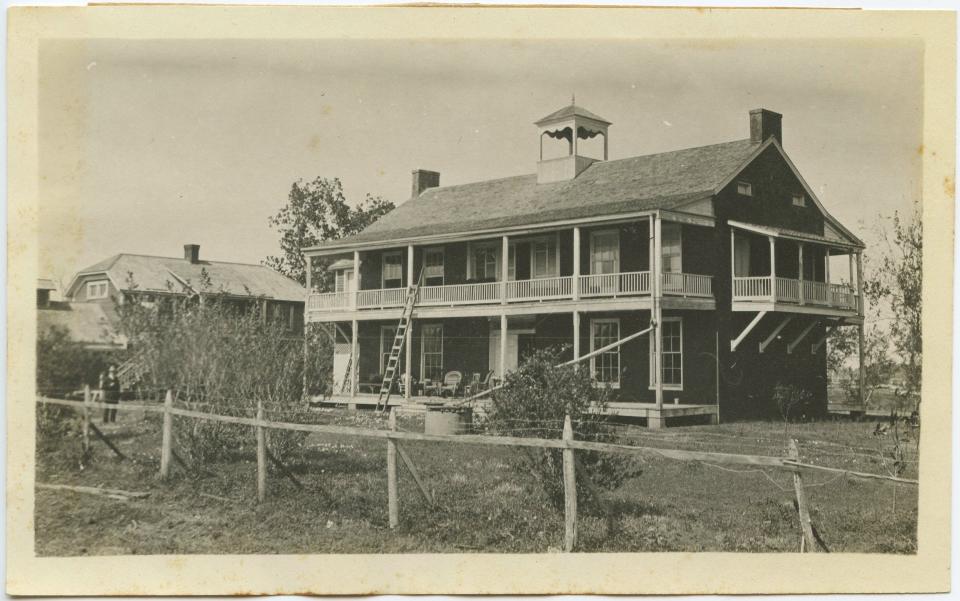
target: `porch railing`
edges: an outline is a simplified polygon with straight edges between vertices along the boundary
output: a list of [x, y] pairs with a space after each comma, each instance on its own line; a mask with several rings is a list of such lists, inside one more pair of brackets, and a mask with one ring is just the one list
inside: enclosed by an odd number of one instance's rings
[[615, 297], [623, 295], [650, 294], [650, 283], [649, 272], [625, 272], [623, 273], [600, 274], [580, 275], [580, 297]]
[[526, 280], [507, 281], [507, 301], [530, 300], [548, 300], [568, 298], [572, 297], [572, 277], [567, 276], [563, 277], [551, 277]]
[[[752, 276], [750, 277], [734, 277], [733, 282], [733, 300], [738, 301], [772, 301], [784, 303], [803, 304], [836, 308], [846, 310], [857, 310], [858, 300], [855, 291], [847, 285], [779, 277], [773, 278], [769, 276]], [[774, 289], [771, 291], [772, 279], [775, 279]]]
[[421, 288], [418, 300], [418, 305], [449, 305], [495, 303], [500, 301], [500, 293], [501, 284], [497, 282], [488, 282], [486, 283], [478, 283], [436, 286], [425, 286]]
[[[393, 288], [334, 293], [315, 293], [308, 296], [307, 311], [341, 311], [353, 309], [354, 295], [357, 309], [368, 310], [402, 307], [406, 299], [407, 288]], [[417, 306], [494, 304], [503, 302], [501, 281], [421, 287]], [[580, 298], [613, 298], [632, 295], [649, 295], [651, 291], [650, 273], [645, 271], [584, 275], [579, 276]], [[573, 298], [573, 276], [563, 276], [510, 281], [506, 282], [506, 302], [568, 300]], [[664, 296], [713, 297], [712, 276], [681, 273], [663, 273], [662, 278]], [[769, 299], [769, 278], [739, 278], [766, 282], [766, 289], [757, 296]], [[762, 283], [746, 287], [762, 289]], [[734, 282], [738, 290], [745, 285], [740, 282]]]

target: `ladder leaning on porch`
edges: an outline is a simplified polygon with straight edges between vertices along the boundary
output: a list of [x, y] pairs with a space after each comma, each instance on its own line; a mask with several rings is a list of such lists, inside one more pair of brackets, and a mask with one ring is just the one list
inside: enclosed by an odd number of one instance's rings
[[[423, 270], [422, 268], [418, 279], [408, 290], [403, 312], [395, 333], [393, 344], [387, 363], [376, 406], [379, 411], [386, 410], [391, 396], [393, 384], [396, 379], [400, 356], [403, 350], [411, 317], [419, 292], [420, 285], [423, 277]], [[383, 407], [379, 407], [382, 399]]]

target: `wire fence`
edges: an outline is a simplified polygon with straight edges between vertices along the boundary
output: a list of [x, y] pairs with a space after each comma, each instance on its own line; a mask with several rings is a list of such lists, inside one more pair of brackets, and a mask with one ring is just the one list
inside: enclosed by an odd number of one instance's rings
[[[628, 425], [611, 424], [617, 435], [609, 441], [581, 440], [585, 433], [569, 419], [506, 420], [478, 434], [431, 434], [403, 431], [397, 426], [395, 410], [391, 409], [388, 420], [362, 420], [362, 426], [322, 423], [337, 414], [335, 409], [308, 410], [279, 402], [232, 399], [185, 400], [166, 390], [163, 402], [115, 403], [101, 402], [102, 394], [87, 388], [81, 401], [38, 396], [38, 404], [68, 407], [81, 413], [84, 454], [89, 451], [91, 432], [123, 459], [123, 453], [92, 423], [91, 412], [96, 409], [112, 409], [159, 414], [163, 419], [160, 470], [160, 478], [168, 479], [173, 461], [184, 464], [174, 451], [173, 417], [251, 427], [255, 431], [257, 454], [257, 499], [265, 500], [268, 462], [301, 488], [298, 479], [267, 449], [266, 434], [267, 430], [290, 431], [385, 440], [387, 447], [388, 519], [392, 529], [399, 523], [397, 476], [398, 460], [412, 476], [421, 495], [432, 504], [435, 500], [403, 445], [409, 443], [426, 442], [560, 450], [563, 455], [565, 551], [573, 551], [577, 540], [576, 453], [586, 451], [655, 457], [684, 462], [697, 462], [714, 469], [746, 476], [762, 476], [780, 491], [789, 492], [789, 483], [778, 482], [771, 473], [792, 476], [797, 511], [803, 535], [803, 547], [809, 551], [826, 550], [811, 523], [804, 493], [805, 488], [826, 487], [846, 477], [916, 486], [919, 480], [902, 477], [904, 466], [916, 466], [918, 458], [902, 451], [888, 458], [881, 447], [868, 454], [866, 447], [847, 447], [832, 441], [806, 440], [803, 447], [790, 438], [786, 450], [781, 439], [740, 436], [717, 432], [697, 432], [710, 440], [697, 440], [685, 433], [671, 435], [644, 430], [642, 438]], [[815, 462], [824, 458], [867, 460], [887, 472], [881, 473]], [[823, 473], [822, 480], [804, 484], [802, 474]], [[622, 444], [638, 437], [644, 444]]]

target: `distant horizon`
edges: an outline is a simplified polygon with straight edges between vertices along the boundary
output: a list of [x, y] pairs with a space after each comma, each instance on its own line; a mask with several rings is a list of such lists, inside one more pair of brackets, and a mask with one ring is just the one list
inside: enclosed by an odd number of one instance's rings
[[290, 187], [296, 179], [339, 178], [351, 204], [370, 194], [399, 204], [408, 199], [412, 169], [440, 171], [442, 187], [534, 173], [539, 151], [534, 121], [570, 103], [572, 93], [578, 105], [610, 120], [610, 160], [749, 138], [748, 110], [763, 107], [783, 114], [784, 149], [833, 216], [871, 246], [874, 216], [908, 210], [921, 193], [922, 45], [912, 43], [774, 42], [747, 41], [717, 45], [657, 41], [615, 42], [202, 41], [57, 40], [41, 44], [40, 147], [40, 275], [65, 284], [79, 270], [119, 253], [180, 257], [184, 243], [200, 244], [203, 259], [250, 264], [279, 253], [278, 235], [266, 222], [286, 201]]

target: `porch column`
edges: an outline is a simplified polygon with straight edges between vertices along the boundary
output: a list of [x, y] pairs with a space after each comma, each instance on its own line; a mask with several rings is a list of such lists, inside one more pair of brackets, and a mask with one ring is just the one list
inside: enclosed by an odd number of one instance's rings
[[413, 319], [411, 318], [408, 323], [405, 335], [405, 368], [404, 397], [406, 401], [409, 401], [411, 396], [412, 381], [411, 377], [412, 373], [412, 361]]
[[804, 251], [804, 247], [803, 243], [799, 243], [798, 247], [799, 277], [799, 304], [803, 306], [805, 302], [804, 293], [804, 256], [803, 258]]
[[864, 357], [865, 353], [865, 342], [863, 318], [864, 314], [864, 310], [862, 280], [862, 256], [860, 252], [856, 252], [857, 281], [857, 308], [860, 319], [858, 326], [859, 384], [859, 400], [862, 408], [865, 403], [865, 381], [866, 377]]
[[500, 317], [500, 343], [499, 372], [501, 380], [502, 384], [505, 378], [506, 366], [507, 340], [507, 317], [505, 313], [502, 313]]
[[655, 390], [655, 400], [658, 411], [662, 410], [663, 401], [662, 364], [662, 283], [661, 279], [662, 267], [662, 221], [658, 212], [653, 220], [653, 246], [654, 244], [652, 279], [653, 293], [652, 298], [653, 318], [655, 322], [654, 341], [654, 358], [653, 363]]
[[573, 261], [572, 284], [572, 296], [573, 300], [579, 300], [580, 296], [581, 251], [581, 232], [580, 227], [573, 227]]
[[354, 289], [351, 293], [350, 298], [350, 306], [351, 310], [356, 310], [357, 308], [358, 293], [361, 288], [360, 267], [360, 255], [359, 251], [354, 251], [353, 256]]
[[414, 247], [412, 244], [407, 246], [407, 286], [409, 287], [414, 285], [418, 282], [414, 282]]
[[776, 241], [774, 236], [768, 236], [770, 251], [770, 269], [771, 291], [771, 301], [775, 303], [777, 299], [776, 280], [776, 266], [775, 259]]
[[349, 373], [351, 379], [350, 390], [350, 395], [351, 399], [355, 399], [357, 393], [358, 383], [357, 373], [358, 375], [359, 350], [358, 321], [354, 318], [351, 323], [351, 349]]
[[[309, 354], [308, 331], [308, 312], [310, 297], [312, 293], [311, 285], [312, 277], [311, 279], [312, 256], [306, 254], [305, 259], [305, 272], [307, 296], [305, 300], [303, 322], [303, 354], [304, 366], [302, 380], [302, 396], [305, 400], [308, 396], [308, 370]], [[335, 375], [333, 380], [335, 384]]]
[[[580, 311], [574, 310], [572, 314], [573, 338], [573, 358], [575, 361], [580, 358], [580, 330], [581, 320]], [[575, 370], [580, 368], [579, 362], [575, 362], [574, 365]]]
[[507, 235], [502, 236], [501, 251], [501, 288], [500, 292], [502, 305], [507, 303], [507, 285], [509, 262], [509, 240]]

